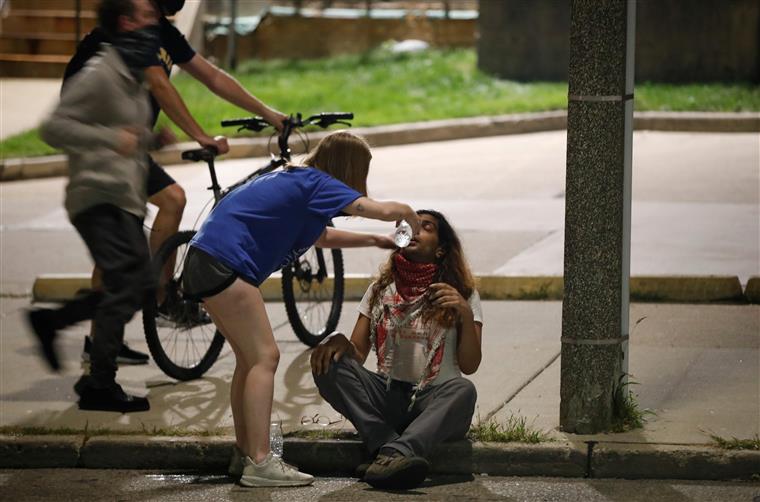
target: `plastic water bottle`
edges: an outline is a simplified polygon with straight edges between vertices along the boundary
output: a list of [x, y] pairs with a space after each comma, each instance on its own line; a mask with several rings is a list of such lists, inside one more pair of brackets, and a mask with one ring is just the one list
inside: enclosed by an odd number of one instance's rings
[[412, 227], [406, 221], [402, 220], [396, 228], [394, 237], [394, 241], [397, 247], [403, 248], [408, 246], [412, 238]]
[[270, 425], [270, 449], [273, 455], [277, 457], [282, 457], [283, 453], [283, 435], [281, 426], [279, 422], [272, 422]]

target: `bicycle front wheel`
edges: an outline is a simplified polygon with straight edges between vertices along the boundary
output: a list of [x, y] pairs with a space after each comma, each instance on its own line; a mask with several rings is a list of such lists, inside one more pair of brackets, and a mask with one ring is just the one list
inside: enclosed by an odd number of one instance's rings
[[344, 275], [342, 253], [340, 249], [331, 250], [312, 247], [294, 263], [282, 269], [282, 292], [288, 318], [296, 335], [302, 342], [311, 347], [318, 345], [326, 336], [336, 329], [340, 317], [344, 293]]
[[[203, 303], [184, 298], [182, 290], [182, 278], [184, 262], [194, 231], [181, 231], [166, 240], [154, 257], [153, 262], [158, 284], [163, 284], [166, 299], [159, 310], [155, 297], [151, 298], [143, 308], [143, 323], [147, 344], [157, 365], [170, 377], [184, 381], [200, 378], [215, 362], [224, 344], [224, 339], [203, 307]], [[165, 272], [168, 263], [174, 262], [170, 275]]]

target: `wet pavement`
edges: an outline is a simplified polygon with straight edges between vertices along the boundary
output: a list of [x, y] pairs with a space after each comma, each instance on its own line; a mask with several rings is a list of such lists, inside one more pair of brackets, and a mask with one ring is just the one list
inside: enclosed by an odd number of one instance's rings
[[181, 501], [292, 501], [297, 502], [320, 501], [388, 501], [411, 500], [440, 501], [564, 501], [604, 502], [609, 501], [642, 502], [660, 501], [667, 502], [705, 501], [726, 502], [751, 502], [760, 500], [760, 482], [704, 482], [661, 480], [651, 481], [545, 478], [521, 478], [477, 476], [437, 476], [429, 479], [419, 488], [406, 491], [381, 491], [353, 478], [317, 478], [313, 486], [297, 488], [242, 488], [223, 475], [112, 470], [57, 469], [51, 470], [36, 469], [32, 470], [0, 470], [0, 499], [11, 501], [61, 500], [63, 492], [69, 501], [104, 501], [149, 500], [158, 502]]

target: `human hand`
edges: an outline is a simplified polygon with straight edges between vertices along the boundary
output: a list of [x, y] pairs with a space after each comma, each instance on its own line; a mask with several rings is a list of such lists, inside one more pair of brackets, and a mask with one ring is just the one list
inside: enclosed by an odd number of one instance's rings
[[472, 311], [468, 302], [453, 286], [445, 283], [433, 283], [430, 287], [432, 292], [430, 298], [434, 306], [445, 308], [451, 308], [456, 311], [460, 318], [466, 318], [473, 315]]
[[375, 235], [375, 247], [382, 249], [395, 249], [396, 247], [393, 234], [389, 235]]
[[208, 136], [205, 136], [197, 140], [200, 145], [205, 148], [211, 148], [216, 149], [218, 155], [222, 155], [229, 152], [229, 147], [226, 136], [217, 136], [212, 138]]
[[284, 127], [284, 123], [288, 118], [288, 116], [276, 110], [272, 109], [268, 109], [266, 113], [262, 114], [262, 117], [269, 123], [276, 128], [278, 132], [282, 132]]
[[119, 154], [125, 157], [133, 156], [136, 153], [139, 146], [139, 137], [137, 128], [130, 126], [119, 129], [117, 133], [118, 137], [118, 143], [116, 146], [115, 151]]
[[317, 376], [328, 373], [331, 362], [337, 362], [351, 347], [351, 343], [341, 332], [333, 336], [326, 342], [317, 346], [313, 351], [310, 358], [310, 362], [313, 375]]
[[397, 227], [401, 220], [406, 221], [412, 227], [413, 235], [419, 234], [421, 227], [421, 222], [419, 216], [414, 209], [407, 205], [402, 205], [402, 217], [396, 223]]

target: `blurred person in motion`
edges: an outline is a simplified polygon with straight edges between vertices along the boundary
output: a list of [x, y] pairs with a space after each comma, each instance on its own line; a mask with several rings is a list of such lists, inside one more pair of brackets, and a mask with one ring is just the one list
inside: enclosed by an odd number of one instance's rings
[[[286, 115], [268, 106], [244, 88], [239, 81], [210, 62], [195, 51], [182, 34], [167, 17], [175, 16], [184, 6], [186, 0], [151, 0], [158, 13], [158, 36], [161, 43], [144, 71], [146, 85], [149, 89], [152, 111], [151, 125], [154, 126], [162, 110], [171, 121], [201, 146], [215, 149], [220, 155], [229, 152], [227, 140], [224, 136], [211, 137], [197, 122], [190, 113], [186, 104], [169, 79], [172, 69], [176, 65], [221, 98], [253, 114], [261, 116], [280, 130]], [[178, 231], [186, 203], [186, 197], [183, 188], [149, 155], [147, 186], [148, 201], [158, 208], [149, 236], [150, 254], [155, 254], [167, 238]], [[71, 77], [79, 73], [88, 61], [99, 52], [103, 44], [109, 42], [109, 33], [99, 25], [84, 37], [66, 68], [64, 76], [64, 89], [71, 81]], [[156, 294], [158, 305], [158, 325], [173, 326], [171, 303], [177, 298], [167, 298], [163, 286], [174, 270], [174, 261], [170, 258], [165, 267]], [[149, 359], [148, 355], [123, 344], [117, 357], [117, 362], [121, 364], [146, 364]], [[91, 336], [85, 338], [82, 359], [88, 361], [91, 355]], [[101, 271], [96, 267], [92, 277], [92, 286], [95, 290], [101, 287]]]
[[41, 126], [40, 135], [47, 143], [66, 152], [69, 160], [69, 181], [66, 189], [65, 206], [70, 220], [85, 243], [96, 265], [102, 272], [103, 287], [66, 303], [58, 309], [35, 309], [27, 314], [44, 358], [52, 369], [58, 371], [61, 366], [56, 342], [59, 330], [83, 320], [92, 319], [96, 335], [91, 343], [91, 374], [82, 376], [75, 386], [81, 409], [126, 412], [149, 410], [148, 399], [127, 394], [115, 380], [117, 368], [116, 360], [123, 342], [125, 325], [141, 307], [147, 295], [155, 295], [148, 244], [143, 229], [147, 198], [146, 187], [148, 172], [147, 152], [173, 140], [172, 134], [151, 132], [152, 113], [148, 93], [144, 85], [144, 72], [154, 59], [160, 43], [158, 35], [158, 13], [150, 0], [103, 0], [98, 9], [99, 28], [108, 33], [110, 41], [64, 88], [58, 105]]

